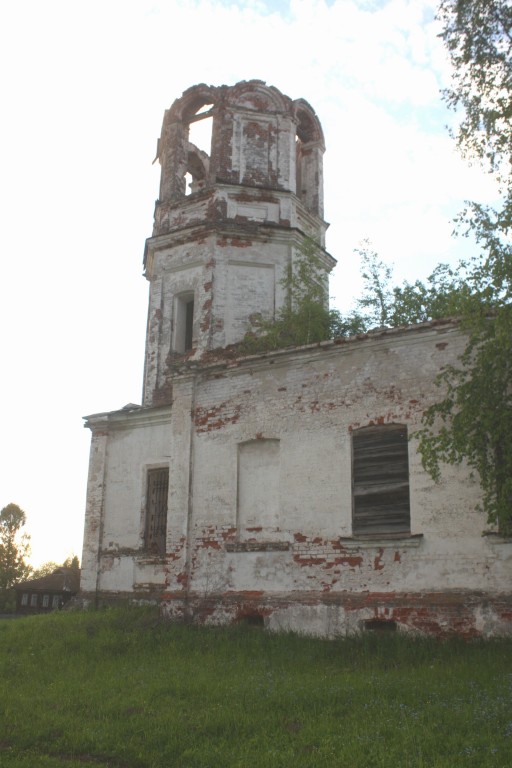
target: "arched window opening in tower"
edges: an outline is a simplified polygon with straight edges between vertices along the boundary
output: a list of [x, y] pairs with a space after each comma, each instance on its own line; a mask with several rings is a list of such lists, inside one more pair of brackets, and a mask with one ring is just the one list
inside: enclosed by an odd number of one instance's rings
[[187, 163], [187, 170], [185, 174], [185, 194], [189, 195], [202, 190], [206, 185], [208, 174], [211, 149], [212, 127], [211, 105], [206, 105], [189, 121], [189, 137]]
[[209, 156], [211, 152], [212, 126], [213, 120], [211, 112], [213, 104], [206, 104], [189, 120], [189, 141]]

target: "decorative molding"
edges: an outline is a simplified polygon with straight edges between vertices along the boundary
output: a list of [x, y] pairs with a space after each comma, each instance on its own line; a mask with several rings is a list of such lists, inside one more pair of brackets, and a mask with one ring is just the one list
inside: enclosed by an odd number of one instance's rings
[[417, 534], [392, 534], [394, 535], [377, 534], [369, 536], [340, 537], [339, 540], [345, 549], [352, 550], [375, 548], [401, 548], [418, 548], [423, 540], [423, 533]]

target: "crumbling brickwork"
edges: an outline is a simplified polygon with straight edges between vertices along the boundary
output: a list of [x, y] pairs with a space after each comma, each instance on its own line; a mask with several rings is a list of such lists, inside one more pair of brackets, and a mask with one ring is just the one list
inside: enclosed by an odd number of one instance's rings
[[[326, 224], [323, 220], [323, 133], [313, 109], [302, 99], [294, 101], [258, 80], [227, 87], [196, 86], [186, 91], [165, 114], [157, 154], [162, 169], [159, 199], [156, 204], [153, 236], [146, 243], [145, 272], [150, 284], [150, 293], [144, 391], [144, 405], [162, 404], [170, 367], [178, 355], [199, 358], [206, 352], [239, 342], [257, 317], [272, 317], [287, 299], [282, 282], [297, 252], [308, 237], [317, 243], [326, 276], [336, 262], [324, 251]], [[211, 151], [203, 152], [189, 141], [190, 125], [207, 118], [212, 124]], [[180, 308], [184, 299], [193, 304], [189, 344], [184, 343], [185, 321], [180, 319]]]

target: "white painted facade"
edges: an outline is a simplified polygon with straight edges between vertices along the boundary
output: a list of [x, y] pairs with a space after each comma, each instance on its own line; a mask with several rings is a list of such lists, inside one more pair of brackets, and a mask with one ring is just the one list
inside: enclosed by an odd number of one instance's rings
[[[286, 299], [280, 280], [307, 234], [316, 241], [327, 274], [334, 262], [323, 249], [326, 226], [322, 219], [321, 128], [310, 106], [301, 100], [293, 101], [256, 80], [232, 87], [190, 89], [167, 111], [159, 147], [163, 183], [155, 215], [155, 231], [146, 248], [146, 275], [151, 282], [143, 405], [86, 417], [92, 436], [81, 587], [84, 600], [109, 601], [121, 598], [158, 600], [166, 616], [210, 622], [256, 619], [268, 627], [330, 635], [383, 625], [434, 633], [458, 632], [467, 636], [510, 633], [512, 610], [509, 587], [512, 561], [512, 543], [490, 530], [477, 506], [480, 490], [465, 467], [446, 467], [437, 486], [423, 470], [414, 437], [424, 410], [440, 395], [433, 382], [441, 369], [456, 360], [465, 343], [454, 321], [439, 321], [243, 358], [232, 345], [241, 339], [255, 314], [271, 316]], [[410, 438], [397, 447], [408, 476], [400, 487], [405, 511], [386, 531], [387, 511], [377, 532], [356, 531], [361, 524], [353, 437], [373, 424], [375, 435], [392, 433], [396, 424]], [[187, 142], [187, 126], [204, 104], [213, 104], [212, 156], [199, 167]], [[149, 548], [153, 489], [148, 477], [165, 478], [165, 525], [161, 552]], [[194, 171], [198, 192], [185, 196], [181, 182], [186, 169]], [[183, 349], [187, 322], [190, 347]], [[194, 301], [187, 320], [185, 303]]]

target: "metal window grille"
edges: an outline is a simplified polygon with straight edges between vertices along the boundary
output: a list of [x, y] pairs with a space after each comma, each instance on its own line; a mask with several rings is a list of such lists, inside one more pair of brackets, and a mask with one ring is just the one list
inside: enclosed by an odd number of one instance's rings
[[409, 471], [408, 462], [407, 426], [392, 424], [362, 428], [353, 433], [353, 529], [355, 534], [370, 534], [403, 533], [410, 531]]
[[169, 472], [168, 468], [148, 470], [147, 499], [146, 522], [146, 548], [149, 552], [161, 555], [165, 554], [166, 548], [167, 513], [168, 488], [169, 484]]

